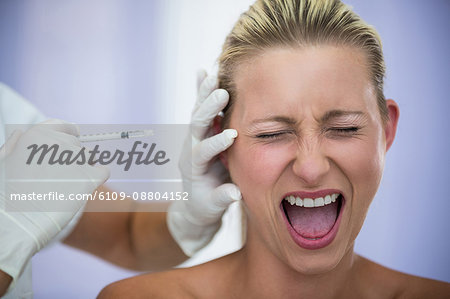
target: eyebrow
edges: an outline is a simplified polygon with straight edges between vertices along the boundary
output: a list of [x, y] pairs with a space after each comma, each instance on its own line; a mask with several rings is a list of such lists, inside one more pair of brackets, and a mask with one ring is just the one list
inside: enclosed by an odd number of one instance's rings
[[339, 110], [332, 110], [327, 112], [322, 116], [321, 121], [324, 123], [330, 120], [331, 119], [346, 116], [363, 116], [366, 114], [365, 113], [361, 111], [357, 111]]
[[[364, 112], [360, 111], [338, 110], [330, 110], [323, 115], [321, 119], [321, 122], [325, 123], [331, 119], [340, 117], [351, 116], [364, 116], [365, 114]], [[297, 123], [295, 119], [289, 117], [283, 116], [271, 116], [263, 118], [262, 118], [251, 121], [251, 125], [255, 125], [260, 123], [271, 122], [275, 122], [284, 123], [288, 125], [294, 125]]]
[[250, 125], [255, 125], [260, 123], [271, 122], [275, 122], [284, 123], [289, 125], [293, 125], [296, 124], [296, 120], [295, 120], [292, 118], [287, 117], [283, 116], [271, 116], [267, 117], [253, 120]]

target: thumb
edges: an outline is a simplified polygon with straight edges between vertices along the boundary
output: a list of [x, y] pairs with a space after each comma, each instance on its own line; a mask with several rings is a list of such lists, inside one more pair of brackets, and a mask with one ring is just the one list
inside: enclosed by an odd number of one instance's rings
[[242, 197], [239, 188], [234, 184], [230, 183], [226, 183], [216, 188], [212, 193], [211, 200], [212, 198], [212, 204], [218, 212], [222, 212], [226, 210], [231, 203], [241, 200]]

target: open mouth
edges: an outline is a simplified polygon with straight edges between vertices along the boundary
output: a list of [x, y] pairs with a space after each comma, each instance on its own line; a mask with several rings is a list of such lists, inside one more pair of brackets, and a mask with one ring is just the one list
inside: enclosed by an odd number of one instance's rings
[[284, 214], [288, 229], [295, 242], [300, 246], [307, 249], [318, 249], [326, 246], [331, 243], [336, 236], [340, 221], [340, 217], [345, 201], [343, 195], [338, 191], [334, 190], [330, 191], [325, 190], [312, 194], [302, 193], [294, 193], [286, 195], [282, 201], [280, 206]]

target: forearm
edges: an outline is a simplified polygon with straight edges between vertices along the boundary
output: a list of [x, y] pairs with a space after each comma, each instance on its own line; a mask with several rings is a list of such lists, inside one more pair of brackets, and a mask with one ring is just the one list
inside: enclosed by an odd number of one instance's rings
[[164, 270], [175, 266], [183, 262], [188, 258], [183, 252], [172, 237], [168, 229], [166, 222], [167, 213], [161, 212], [153, 212], [149, 213], [139, 212], [132, 215], [131, 235], [133, 236], [132, 243], [132, 250], [138, 264], [136, 268], [143, 270]]
[[6, 273], [1, 270], [0, 271], [0, 297], [4, 295], [8, 289], [9, 286], [12, 281], [12, 277]]
[[[73, 231], [66, 239], [64, 243], [91, 253], [101, 258], [123, 267], [136, 270], [143, 270], [152, 271], [165, 270], [177, 265], [187, 259], [170, 234], [166, 224], [166, 213], [142, 212], [137, 213], [127, 212], [85, 212], [77, 225]], [[109, 191], [102, 187], [101, 191]]]

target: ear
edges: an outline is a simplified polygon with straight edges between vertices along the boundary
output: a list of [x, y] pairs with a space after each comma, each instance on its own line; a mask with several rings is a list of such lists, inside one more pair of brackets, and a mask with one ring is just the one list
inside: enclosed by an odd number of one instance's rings
[[[224, 117], [217, 115], [214, 119], [212, 128], [215, 135], [220, 133], [223, 131], [222, 128], [222, 118]], [[220, 160], [227, 170], [228, 170], [227, 151], [224, 151], [219, 154], [219, 158]]]
[[388, 151], [392, 144], [395, 138], [400, 111], [399, 112], [399, 107], [395, 101], [391, 99], [387, 99], [386, 102], [387, 107], [388, 111], [389, 119], [386, 123], [384, 128], [386, 140], [386, 151]]

